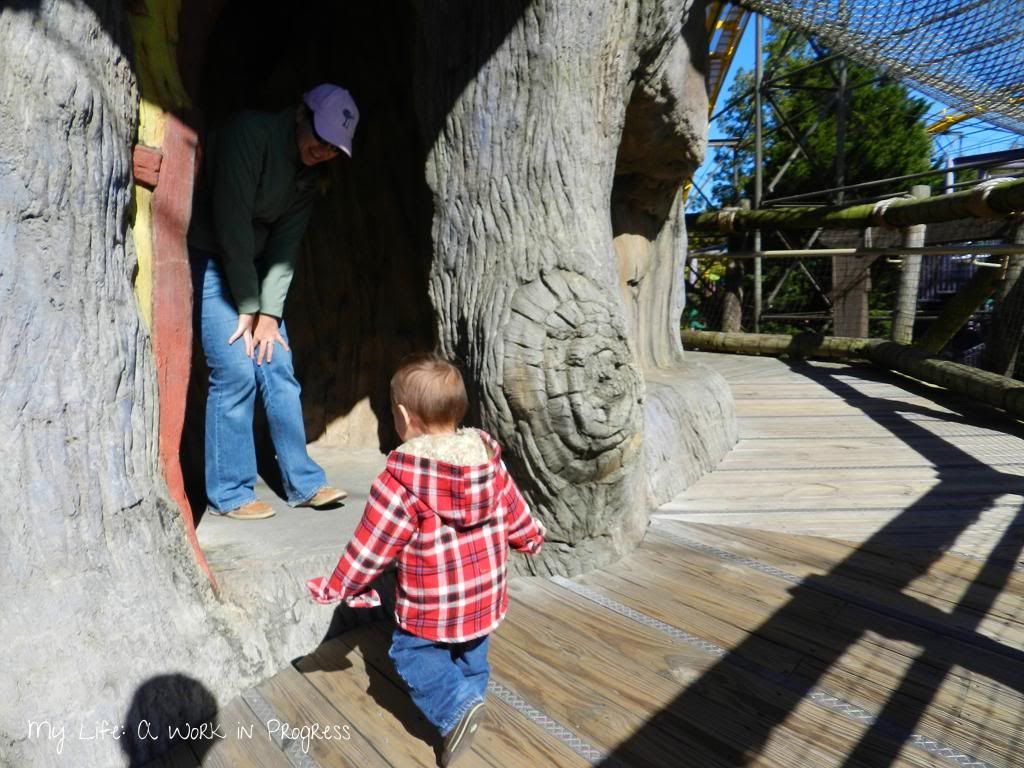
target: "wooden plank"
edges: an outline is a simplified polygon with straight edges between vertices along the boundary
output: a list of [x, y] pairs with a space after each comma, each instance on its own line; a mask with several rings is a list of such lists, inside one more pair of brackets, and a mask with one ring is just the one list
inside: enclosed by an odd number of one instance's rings
[[[853, 559], [862, 561], [854, 565], [848, 559], [837, 564], [818, 561], [805, 566], [795, 561], [767, 556], [768, 544], [762, 548], [750, 547], [736, 552], [787, 571], [801, 578], [809, 577], [827, 587], [843, 590], [865, 600], [865, 608], [871, 612], [873, 604], [898, 610], [907, 622], [918, 619], [933, 625], [938, 615], [952, 636], [956, 631], [988, 638], [1012, 650], [1024, 646], [1024, 626], [1017, 617], [1023, 602], [1019, 593], [1004, 600], [1016, 609], [985, 611], [982, 603], [975, 606], [958, 604], [957, 598], [962, 597], [967, 601], [982, 601], [999, 597], [991, 588], [961, 580], [949, 588], [942, 588], [937, 581], [920, 572], [914, 577], [909, 565], [899, 570], [896, 563], [888, 564], [884, 558], [860, 553]], [[692, 550], [681, 553], [670, 544], [659, 547], [654, 540], [644, 545], [644, 552], [651, 555], [657, 567], [672, 569], [675, 562], [704, 561], [704, 556]], [[881, 582], [887, 569], [890, 573], [889, 586], [872, 582], [872, 565]], [[904, 574], [905, 582], [898, 579], [899, 572]], [[823, 550], [830, 542], [821, 542]]]
[[[329, 701], [345, 702], [345, 713], [350, 725], [361, 734], [387, 762], [396, 767], [415, 766], [433, 768], [436, 763], [435, 747], [437, 735], [433, 728], [418, 711], [405, 691], [400, 689], [384, 675], [365, 662], [362, 656], [351, 647], [336, 639], [320, 645], [315, 651], [298, 662], [296, 667], [313, 686]], [[361, 627], [345, 634], [350, 637], [357, 636], [354, 643], [375, 642], [367, 633], [367, 627]]]
[[[873, 399], [877, 398], [886, 399], [890, 397], [902, 398], [902, 402], [918, 401], [926, 405], [934, 399], [919, 392], [910, 391], [890, 382], [867, 381], [849, 386], [855, 391], [840, 393], [823, 387], [821, 383], [810, 379], [798, 379], [798, 380], [766, 384], [741, 382], [731, 383], [730, 389], [737, 400], [794, 399], [816, 400], [821, 399]], [[934, 393], [939, 394], [942, 390], [935, 388]]]
[[[606, 682], [580, 676], [566, 669], [567, 658], [552, 658], [550, 649], [539, 645], [527, 650], [499, 635], [492, 640], [492, 662], [495, 669], [516, 673], [515, 690], [525, 699], [600, 749], [611, 752], [626, 765], [654, 768], [669, 765], [682, 754], [692, 756], [693, 764], [715, 768], [738, 765], [743, 755], [730, 744], [708, 738], [679, 727], [667, 727], [661, 722], [651, 723], [652, 713], [640, 711], [608, 694]], [[778, 766], [772, 761], [751, 764]]]
[[904, 396], [900, 397], [855, 399], [851, 401], [841, 397], [809, 399], [783, 398], [779, 399], [769, 398], [737, 400], [736, 406], [737, 415], [750, 418], [757, 417], [787, 418], [812, 416], [817, 419], [824, 417], [853, 417], [862, 418], [866, 415], [888, 416], [902, 410], [925, 409], [931, 416], [947, 415], [956, 416], [952, 410], [922, 398]]
[[[685, 552], [669, 539], [661, 537], [660, 533], [675, 533], [698, 542], [720, 547], [736, 554], [751, 557], [801, 576], [833, 569], [839, 562], [849, 571], [858, 574], [868, 583], [883, 584], [903, 590], [908, 583], [919, 595], [941, 597], [950, 609], [970, 586], [977, 591], [966, 597], [968, 604], [984, 602], [986, 612], [1001, 597], [1024, 601], [1024, 574], [992, 567], [984, 563], [945, 554], [908, 553], [871, 542], [857, 546], [827, 538], [785, 535], [774, 531], [734, 529], [730, 527], [667, 522], [651, 530], [644, 544], [670, 555], [685, 557]], [[1013, 603], [1001, 612], [1007, 620], [1024, 624], [1024, 604]], [[921, 579], [923, 573], [928, 581], [916, 581]]]
[[966, 512], [973, 514], [975, 510], [1021, 509], [1021, 502], [1012, 497], [997, 501], [992, 494], [976, 491], [946, 492], [945, 487], [931, 498], [922, 498], [923, 494], [909, 489], [887, 488], [883, 486], [873, 489], [875, 493], [869, 493], [867, 488], [860, 488], [858, 495], [844, 496], [839, 488], [828, 494], [826, 489], [815, 494], [812, 489], [805, 489], [803, 495], [782, 496], [788, 488], [762, 488], [760, 497], [749, 488], [733, 497], [720, 494], [689, 492], [659, 507], [658, 514], [664, 516], [682, 512], [735, 514], [765, 511], [783, 515], [788, 511], [820, 510], [824, 513], [866, 509], [902, 511], [913, 507], [921, 513], [947, 511], [951, 514]]
[[[947, 510], [929, 511], [927, 523], [924, 515], [915, 515], [912, 521], [900, 522], [905, 510], [851, 510], [837, 511], [808, 509], [796, 512], [714, 513], [667, 513], [656, 517], [658, 521], [677, 521], [695, 524], [721, 524], [738, 529], [775, 531], [781, 533], [829, 538], [855, 544], [872, 541], [894, 548], [926, 551], [953, 547], [951, 551], [984, 559], [995, 557], [1013, 562], [1019, 555], [1018, 548], [1011, 544], [993, 545], [1016, 516], [1016, 510], [998, 510], [987, 513], [982, 520], [967, 527], [956, 523], [957, 515]], [[945, 516], [951, 519], [943, 523]]]
[[363, 702], [359, 700], [329, 700], [293, 667], [288, 667], [257, 688], [259, 692], [291, 729], [320, 727], [315, 737], [309, 736], [307, 743], [300, 742], [300, 747], [320, 765], [332, 768], [389, 768], [389, 764], [360, 731], [351, 726], [346, 710]]
[[179, 744], [167, 753], [147, 763], [145, 768], [196, 768], [201, 764], [187, 744]]
[[[531, 723], [510, 706], [489, 695], [487, 701], [490, 721], [475, 736], [473, 747], [478, 759], [498, 768], [517, 766], [584, 766], [589, 763], [564, 744], [538, 726]], [[368, 641], [359, 644], [358, 651], [365, 661], [398, 685], [400, 680], [388, 655], [392, 626], [385, 624], [378, 624], [367, 628]], [[518, 671], [508, 679], [518, 679]]]
[[943, 478], [934, 469], [890, 468], [882, 473], [876, 469], [814, 470], [786, 472], [752, 472], [739, 476], [731, 473], [705, 477], [686, 491], [685, 500], [692, 503], [707, 499], [726, 500], [750, 507], [752, 499], [759, 506], [774, 508], [780, 506], [780, 501], [796, 498], [837, 499], [843, 501], [850, 497], [880, 496], [885, 497], [903, 497], [905, 506], [933, 493], [937, 500], [969, 498], [973, 500], [973, 509], [984, 510], [1003, 495], [1003, 503], [1024, 500], [1022, 478], [1006, 474], [960, 470], [954, 478]]
[[966, 460], [952, 471], [928, 462], [915, 466], [888, 466], [874, 465], [866, 467], [828, 465], [820, 469], [816, 462], [801, 466], [789, 466], [780, 469], [768, 467], [737, 472], [716, 472], [701, 479], [691, 489], [693, 493], [715, 491], [737, 485], [770, 485], [782, 488], [797, 484], [830, 484], [851, 487], [851, 493], [870, 488], [878, 482], [879, 474], [884, 474], [887, 482], [931, 488], [940, 483], [952, 493], [982, 489], [991, 495], [1010, 495], [1021, 496], [1024, 492], [1024, 466], [1011, 466], [996, 472], [988, 466]]
[[[591, 602], [548, 583], [532, 581], [528, 584], [517, 583], [514, 590], [519, 615], [504, 636], [533, 655], [558, 660], [557, 666], [577, 679], [594, 681], [594, 685], [605, 685], [609, 696], [680, 734], [699, 730], [718, 740], [749, 752], [749, 737], [770, 714], [774, 719], [769, 729], [774, 737], [756, 751], [759, 759], [773, 765], [797, 764], [794, 758], [801, 757], [806, 765], [838, 765], [865, 731], [862, 726], [819, 707], [804, 707], [802, 702], [788, 700], [786, 691], [767, 679], [735, 665], [721, 665], [717, 657], [606, 610], [595, 613]], [[926, 765], [919, 759], [905, 764]]]
[[[216, 718], [226, 738], [202, 743], [191, 742], [192, 749], [200, 758], [200, 765], [207, 768], [291, 768], [291, 764], [282, 751], [268, 738], [264, 724], [255, 716], [241, 698], [235, 698]], [[243, 735], [239, 735], [240, 728], [245, 730]], [[253, 736], [247, 736], [250, 728]], [[208, 746], [208, 751], [201, 751]]]
[[823, 417], [814, 415], [784, 418], [762, 417], [739, 417], [740, 438], [746, 440], [792, 438], [813, 440], [833, 437], [840, 431], [847, 439], [860, 438], [897, 437], [908, 441], [944, 437], [1000, 437], [1004, 432], [974, 423], [964, 424], [949, 420], [896, 417], [870, 419], [862, 415], [852, 414], [846, 417], [835, 416]]
[[819, 466], [854, 468], [864, 466], [888, 467], [891, 461], [952, 469], [979, 464], [989, 466], [994, 465], [1021, 466], [1024, 444], [1001, 444], [989, 437], [934, 439], [927, 445], [918, 440], [913, 447], [894, 437], [845, 440], [841, 443], [806, 438], [798, 441], [787, 439], [772, 439], [741, 441], [723, 460], [716, 471], [745, 469], [748, 465], [762, 469], [781, 467], [801, 468]]
[[[748, 653], [747, 633], [751, 631], [768, 631], [768, 636], [779, 642], [792, 642], [811, 652], [800, 665], [801, 676], [810, 681], [820, 679], [827, 668], [839, 671], [829, 679], [835, 684], [830, 690], [848, 701], [876, 712], [880, 711], [892, 695], [892, 683], [900, 679], [913, 665], [916, 648], [908, 647], [902, 655], [886, 645], [874, 646], [860, 637], [864, 632], [853, 626], [840, 638], [840, 631], [806, 626], [802, 632], [783, 631], [782, 627], [767, 623], [769, 617], [762, 617], [761, 625], [752, 629], [733, 629], [734, 644], [741, 650], [743, 656], [767, 668], [773, 664], [771, 659]], [[938, 694], [913, 680], [908, 682], [909, 693], [900, 697], [900, 703], [906, 705], [905, 712], [923, 712], [921, 730], [942, 735], [944, 739], [960, 744], [969, 751], [975, 748], [977, 723], [965, 728], [960, 717], [963, 685], [951, 674]], [[696, 634], [692, 624], [702, 605], [683, 604], [685, 608], [677, 608], [675, 625]], [[638, 595], [627, 588], [621, 592], [623, 601], [641, 610]], [[1000, 754], [998, 746], [1005, 743], [1006, 733], [994, 733], [992, 754]], [[970, 696], [977, 703], [986, 703], [992, 690], [990, 686], [985, 694]], [[660, 607], [668, 602], [658, 591], [651, 598]], [[601, 590], [616, 593], [623, 585], [619, 582]], [[950, 721], [959, 724], [958, 732], [949, 737]], [[1012, 699], [1006, 699], [1010, 712], [1018, 711]], [[642, 594], [654, 591], [647, 584], [638, 588]], [[727, 647], [728, 642], [709, 638]], [[672, 617], [662, 615], [662, 621]]]
[[[741, 440], [716, 474], [698, 483], [657, 513], [659, 524], [674, 519], [719, 524], [700, 540], [803, 576], [824, 571], [827, 582], [875, 600], [909, 607], [916, 601], [954, 614], [949, 623], [967, 632], [976, 626], [1009, 647], [1021, 647], [1021, 575], [1007, 571], [1021, 555], [1015, 537], [1003, 535], [1018, 524], [1024, 440], [1018, 428], [986, 411], [905, 378], [811, 362], [792, 370], [785, 361], [756, 359], [746, 364], [719, 355], [687, 355], [720, 371], [732, 385], [737, 402]], [[922, 715], [921, 726], [993, 765], [1015, 765], [1017, 735], [1022, 725], [1024, 670], [1009, 657], [988, 653], [852, 603], [812, 627], [809, 623], [797, 674], [808, 674], [855, 703], [877, 709], [891, 699], [900, 711]], [[786, 596], [743, 569], [683, 555], [671, 556], [667, 543], [645, 563], [629, 558], [605, 577], [605, 588], [667, 617], [674, 611], [684, 628], [702, 626], [749, 649], [752, 637], [767, 633], [761, 642], [784, 641], [814, 615], [790, 604], [807, 601], [807, 588]], [[929, 547], [1005, 559], [1005, 564], [979, 562], [909, 550]], [[811, 533], [834, 541], [801, 537], [795, 546], [786, 541], [786, 532]], [[675, 570], [680, 558], [690, 563], [690, 570]], [[856, 637], [853, 643], [835, 645], [844, 637]], [[812, 467], [829, 468], [827, 473], [805, 471]], [[941, 615], [921, 607], [923, 617]]]
[[[825, 614], [820, 606], [823, 596], [813, 590], [801, 589], [799, 604], [794, 605], [789, 588], [782, 590], [764, 579], [772, 578], [727, 567], [716, 569], [701, 562], [688, 572], [663, 576], [669, 567], [658, 560], [645, 566], [639, 557], [628, 558], [632, 577], [614, 584], [617, 576], [601, 572], [601, 578], [613, 579], [602, 588], [620, 590], [634, 600], [643, 597], [652, 616], [664, 612], [689, 620], [689, 611], [712, 611], [731, 628], [720, 639], [710, 638], [727, 648], [745, 636], [741, 633], [756, 631], [779, 643], [803, 650], [808, 655], [827, 660], [846, 649], [846, 638], [860, 636], [865, 628], [901, 625], [891, 632], [895, 637], [918, 638], [941, 657], [936, 664], [945, 664], [977, 651], [949, 638], [934, 639], [931, 632], [876, 613], [857, 605], [836, 601], [838, 607]], [[901, 657], [913, 660], [917, 651], [907, 646], [910, 641], [894, 641], [887, 647]], [[873, 656], [881, 651], [875, 648], [864, 659], [866, 666], [877, 665], [880, 661]], [[637, 590], [640, 578], [651, 597]], [[663, 608], [661, 604], [677, 607], [674, 612]], [[892, 672], [904, 663], [896, 660]], [[785, 614], [780, 616], [779, 609], [785, 607]], [[857, 621], [844, 618], [857, 615]], [[620, 575], [625, 575], [622, 568], [616, 568]]]
[[[755, 632], [775, 642], [807, 652], [799, 668], [815, 679], [829, 669], [843, 670], [836, 678], [850, 682], [851, 687], [835, 691], [848, 700], [878, 712], [892, 694], [893, 682], [901, 680], [927, 644], [930, 669], [946, 670], [937, 691], [928, 678], [905, 680], [901, 702], [907, 703], [907, 711], [924, 711], [923, 722], [936, 733], [955, 732], [950, 738], [967, 751], [980, 749], [973, 745], [980, 723], [965, 725], [961, 717], [965, 699], [978, 712], [998, 701], [1012, 713], [1023, 711], [1024, 700], [1013, 688], [976, 673], [966, 678], [956, 672], [958, 662], [979, 657], [979, 651], [896, 621], [850, 604], [815, 623], [813, 605], [821, 598], [805, 590], [784, 606], [765, 593], [757, 576], [738, 575], [735, 569], [722, 568], [703, 578], [699, 567], [686, 574], [672, 574], [663, 562], [643, 566], [635, 555], [616, 565], [617, 576], [604, 571], [583, 578], [595, 582], [599, 589], [623, 594], [622, 601], [644, 612], [727, 647], [741, 643], [745, 658], [749, 653], [748, 633]], [[984, 727], [994, 729], [986, 750], [1003, 755], [1014, 748], [1015, 730], [991, 717]], [[727, 622], [724, 637], [714, 637], [693, 628], [694, 614], [706, 611]], [[912, 639], [894, 642], [885, 636], [864, 632], [868, 626]], [[621, 575], [627, 560], [636, 578], [624, 580]], [[1002, 660], [989, 657], [989, 671], [998, 669]], [[772, 658], [756, 657], [757, 663], [771, 668]], [[1024, 689], [1024, 677], [1018, 672], [1015, 678]]]

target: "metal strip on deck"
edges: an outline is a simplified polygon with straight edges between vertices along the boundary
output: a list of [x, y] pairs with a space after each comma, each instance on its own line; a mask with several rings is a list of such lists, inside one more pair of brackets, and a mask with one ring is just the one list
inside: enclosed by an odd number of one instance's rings
[[[561, 576], [552, 576], [550, 581], [613, 612], [668, 635], [710, 655], [723, 659], [774, 684], [800, 692], [803, 698], [822, 708], [854, 721], [870, 725], [934, 756], [953, 764], [967, 768], [996, 768], [990, 764], [954, 749], [937, 740], [915, 733], [904, 739], [902, 730], [899, 726], [885, 722], [869, 711], [849, 702], [821, 687], [813, 686], [806, 689], [795, 685], [783, 676], [749, 660], [733, 655], [723, 647], [654, 618], [588, 587]], [[766, 573], [777, 572], [789, 580], [796, 577], [762, 563], [758, 569]]]
[[270, 721], [285, 722], [270, 703], [254, 688], [250, 688], [242, 693], [242, 698], [267, 730], [268, 735], [275, 745], [279, 748], [291, 765], [295, 768], [322, 768], [309, 754], [303, 752], [299, 740], [290, 738], [286, 739], [280, 735], [280, 729], [270, 728]]
[[1024, 651], [997, 643], [978, 633], [946, 625], [893, 607], [850, 591], [824, 583], [821, 578], [804, 578], [759, 561], [710, 545], [699, 542], [665, 529], [662, 524], [656, 527], [658, 535], [683, 547], [698, 551], [726, 562], [734, 563], [806, 588], [814, 590], [895, 619], [955, 639], [968, 645], [981, 646], [987, 651], [1005, 656], [1019, 663], [1024, 663]]
[[491, 678], [488, 682], [487, 688], [488, 692], [511, 707], [531, 722], [567, 746], [592, 765], [600, 765], [604, 768], [620, 768], [620, 763], [608, 757], [607, 753], [591, 745], [574, 732], [532, 705], [514, 691], [502, 685]]
[[[565, 745], [591, 765], [600, 765], [604, 768], [625, 768], [621, 762], [589, 743], [573, 731], [531, 704], [516, 692], [491, 678], [488, 682], [487, 689], [490, 694], [509, 706], [532, 723]], [[308, 754], [302, 751], [300, 740], [281, 737], [279, 730], [270, 727], [270, 721], [285, 722], [270, 702], [265, 699], [255, 687], [242, 692], [241, 698], [265, 728], [270, 738], [294, 768], [321, 768], [318, 762]]]

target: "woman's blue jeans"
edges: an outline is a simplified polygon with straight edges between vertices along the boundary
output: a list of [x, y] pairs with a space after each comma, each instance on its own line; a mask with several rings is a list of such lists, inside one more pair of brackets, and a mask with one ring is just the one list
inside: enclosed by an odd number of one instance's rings
[[489, 636], [462, 643], [440, 643], [418, 637], [396, 627], [389, 654], [398, 673], [405, 683], [414, 702], [432, 724], [446, 737], [473, 704], [484, 700], [490, 672], [487, 656]]
[[[272, 362], [265, 361], [260, 365], [246, 356], [243, 339], [226, 343], [237, 327], [238, 313], [222, 270], [215, 256], [193, 248], [191, 252], [195, 306], [202, 343], [209, 371], [209, 388], [206, 406], [205, 439], [205, 473], [207, 497], [212, 511], [224, 513], [254, 500], [257, 466], [253, 427], [255, 400], [258, 391], [264, 407], [287, 500], [293, 506], [308, 499], [326, 484], [325, 472], [308, 456], [300, 396], [300, 386], [294, 375], [291, 353], [275, 344]], [[280, 334], [288, 340], [283, 319], [280, 324]]]

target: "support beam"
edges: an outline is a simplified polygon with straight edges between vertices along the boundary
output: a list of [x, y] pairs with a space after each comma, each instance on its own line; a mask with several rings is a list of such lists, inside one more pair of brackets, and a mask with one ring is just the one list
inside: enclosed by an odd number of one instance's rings
[[[892, 326], [892, 341], [909, 345], [913, 340], [913, 334], [919, 288], [922, 255], [910, 252], [903, 255], [899, 286]], [[905, 228], [903, 234], [903, 246], [910, 249], [922, 248], [925, 243], [926, 227], [922, 224], [913, 224]], [[915, 185], [911, 190], [911, 194], [915, 199], [922, 200], [930, 196], [930, 188], [924, 185]]]
[[975, 187], [969, 190], [922, 200], [896, 198], [874, 203], [829, 207], [800, 207], [751, 211], [725, 210], [686, 215], [686, 225], [689, 232], [718, 232], [726, 234], [773, 228], [786, 230], [823, 229], [857, 229], [870, 226], [902, 227], [968, 218], [1005, 217], [1024, 210], [1024, 178]]
[[[782, 258], [791, 259], [824, 257], [879, 256], [901, 254], [910, 254], [924, 256], [949, 255], [971, 256], [990, 255], [1024, 254], [1024, 242], [1018, 243], [986, 244], [982, 243], [966, 246], [925, 246], [914, 248], [895, 246], [889, 247], [829, 248], [777, 249], [757, 251], [711, 249], [692, 253], [691, 258], [720, 258], [726, 256], [731, 259], [738, 260], [761, 258]], [[979, 266], [995, 266], [986, 262], [978, 262]]]
[[[1012, 377], [1017, 369], [1024, 341], [1024, 253], [1009, 256], [1007, 263], [1007, 268], [996, 291], [995, 307], [985, 348], [984, 367], [993, 372]], [[1024, 220], [1016, 225], [1014, 241], [1024, 247]]]
[[[755, 21], [755, 112], [754, 117], [755, 139], [755, 156], [753, 206], [755, 210], [760, 209], [763, 195], [763, 128], [762, 97], [764, 92], [763, 83], [763, 16], [757, 13]], [[755, 333], [760, 331], [760, 319], [762, 312], [762, 262], [760, 258], [754, 257], [754, 316], [753, 321]], [[755, 251], [759, 251], [762, 245], [761, 238], [761, 230], [754, 231], [753, 246]]]
[[758, 355], [784, 355], [795, 358], [862, 359], [886, 368], [941, 387], [1003, 410], [1016, 419], [1024, 419], [1024, 382], [1019, 381], [968, 366], [932, 357], [918, 348], [879, 339], [859, 339], [801, 334], [797, 336], [761, 334], [731, 334], [687, 330], [682, 333], [685, 349]]
[[958, 292], [946, 302], [937, 318], [930, 325], [917, 346], [929, 354], [938, 355], [973, 315], [992, 294], [1001, 276], [1001, 269], [978, 269], [968, 282], [960, 288]]

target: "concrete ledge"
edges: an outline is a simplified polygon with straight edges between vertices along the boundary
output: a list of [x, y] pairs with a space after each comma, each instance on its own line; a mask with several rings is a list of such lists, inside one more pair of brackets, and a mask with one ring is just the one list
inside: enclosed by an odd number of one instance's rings
[[[320, 606], [310, 599], [304, 583], [311, 577], [330, 574], [362, 515], [371, 481], [385, 465], [386, 456], [375, 450], [309, 446], [310, 455], [324, 467], [330, 484], [345, 488], [350, 496], [332, 509], [291, 508], [261, 481], [256, 488], [258, 497], [274, 506], [276, 517], [248, 522], [205, 513], [197, 529], [198, 538], [220, 588], [220, 600], [236, 611], [242, 634], [265, 639], [262, 677], [271, 676], [293, 660], [312, 651], [319, 643], [351, 626], [383, 618], [388, 608], [356, 611], [342, 606]], [[394, 587], [383, 587], [390, 599]]]
[[678, 369], [645, 369], [646, 388], [644, 442], [648, 500], [652, 509], [670, 500], [716, 466], [738, 441], [738, 430], [734, 399], [726, 380], [720, 373], [696, 361], [685, 361]]

